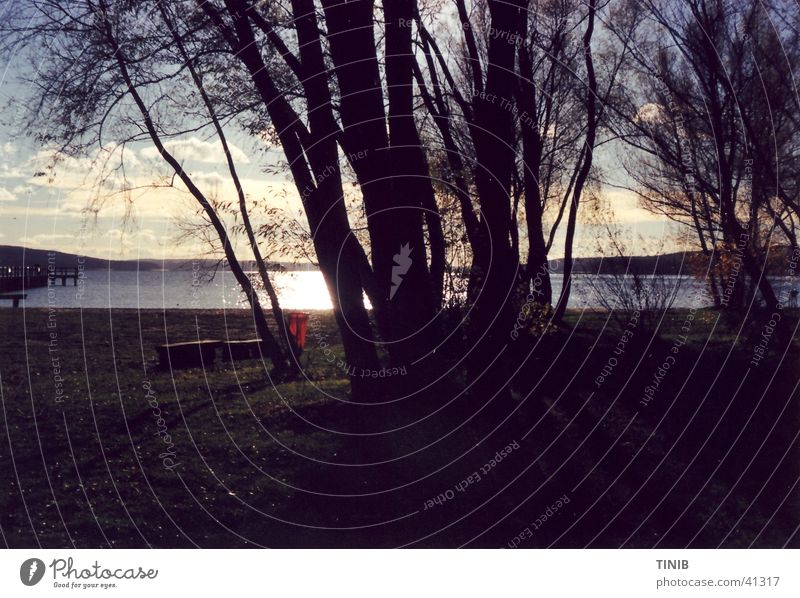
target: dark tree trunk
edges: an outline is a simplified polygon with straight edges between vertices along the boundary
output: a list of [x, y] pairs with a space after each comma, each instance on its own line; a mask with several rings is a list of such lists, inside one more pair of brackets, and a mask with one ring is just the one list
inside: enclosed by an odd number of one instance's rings
[[583, 160], [576, 179], [568, 216], [565, 243], [563, 279], [563, 285], [554, 314], [554, 321], [562, 322], [566, 310], [571, 292], [573, 264], [573, 251], [577, 217], [581, 196], [591, 170], [597, 130], [597, 93], [598, 89], [595, 74], [591, 45], [594, 28], [596, 0], [588, 0], [588, 13], [587, 28], [583, 38], [584, 59], [587, 72], [587, 95], [586, 99], [587, 115], [587, 130], [585, 142]]
[[[302, 197], [312, 234], [317, 255], [333, 304], [346, 355], [348, 370], [377, 369], [379, 364], [362, 295], [363, 253], [350, 229], [342, 195], [342, 188], [334, 133], [337, 129], [330, 110], [330, 97], [315, 20], [297, 19], [298, 36], [309, 38], [308, 43], [300, 45], [307, 76], [302, 78], [307, 96], [313, 139], [306, 131], [289, 104], [276, 87], [262, 58], [247, 16], [248, 6], [241, 0], [226, 0], [226, 4], [234, 19], [235, 38], [226, 34], [229, 45], [248, 70], [277, 130], [298, 191]], [[359, 375], [350, 374], [353, 398], [361, 402], [373, 400], [371, 384]], [[303, 0], [294, 3], [299, 15], [313, 19], [313, 10], [309, 11]], [[203, 8], [214, 18], [213, 9], [204, 3]]]
[[445, 267], [445, 243], [440, 216], [430, 176], [427, 158], [421, 142], [414, 117], [413, 92], [415, 59], [412, 46], [412, 25], [416, 12], [416, 0], [394, 0], [384, 4], [386, 36], [386, 69], [387, 91], [389, 103], [388, 121], [391, 163], [394, 168], [393, 180], [399, 193], [418, 198], [429, 236], [431, 255], [431, 288], [433, 307], [441, 306]]
[[714, 307], [718, 309], [722, 306], [721, 295], [721, 286], [718, 271], [717, 272], [718, 255], [714, 252], [703, 253], [710, 259], [707, 266], [708, 285], [712, 296]]
[[[536, 302], [545, 305], [552, 303], [552, 292], [548, 256], [543, 227], [543, 207], [541, 195], [540, 179], [543, 145], [538, 125], [533, 121], [520, 123], [523, 155], [523, 181], [525, 200], [526, 222], [529, 242], [525, 277], [526, 281], [531, 287]], [[534, 76], [533, 67], [528, 48], [523, 43], [518, 50], [520, 75], [517, 94], [520, 111], [535, 114], [537, 110], [537, 93], [533, 80]]]
[[[341, 142], [359, 181], [368, 220], [374, 276], [373, 306], [376, 310], [380, 331], [394, 365], [410, 366], [429, 351], [432, 330], [426, 326], [434, 316], [435, 291], [428, 268], [420, 197], [428, 196], [427, 205], [435, 204], [425, 161], [412, 113], [413, 58], [411, 54], [411, 30], [398, 22], [401, 17], [411, 24], [413, 4], [405, 0], [387, 6], [387, 50], [386, 73], [389, 90], [389, 114], [388, 131], [373, 28], [373, 1], [361, 0], [345, 3], [332, 0], [323, 0], [329, 42], [341, 96], [341, 118], [344, 129]], [[443, 240], [438, 234], [441, 225], [435, 224], [430, 230], [435, 253], [434, 264], [443, 273]]]
[[[480, 203], [481, 220], [476, 243], [473, 247], [474, 261], [470, 277], [471, 297], [474, 301], [468, 329], [471, 351], [468, 361], [468, 376], [476, 397], [485, 401], [496, 395], [505, 399], [510, 396], [508, 386], [508, 359], [503, 357], [515, 317], [513, 297], [518, 283], [519, 257], [512, 252], [510, 227], [516, 225], [512, 218], [510, 191], [515, 158], [510, 140], [514, 138], [513, 121], [515, 74], [515, 48], [505, 40], [493, 38], [489, 43], [485, 91], [474, 97], [475, 123], [471, 130], [476, 153], [475, 183]], [[528, 3], [513, 3], [489, 0], [492, 30], [518, 33]]]

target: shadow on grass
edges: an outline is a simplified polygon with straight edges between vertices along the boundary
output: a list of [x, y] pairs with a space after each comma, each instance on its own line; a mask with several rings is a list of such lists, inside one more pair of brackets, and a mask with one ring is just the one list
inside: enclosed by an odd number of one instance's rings
[[[423, 394], [384, 410], [347, 403], [347, 382], [311, 356], [310, 379], [272, 387], [258, 360], [207, 369], [158, 374], [152, 368], [156, 343], [197, 334], [246, 338], [253, 323], [239, 314], [199, 313], [112, 312], [113, 334], [106, 314], [58, 313], [59, 363], [65, 381], [66, 399], [56, 402], [46, 311], [0, 311], [7, 353], [2, 364], [2, 429], [0, 523], [8, 547], [177, 546], [234, 547], [434, 546], [507, 547], [727, 547], [800, 545], [797, 435], [800, 418], [797, 405], [798, 353], [774, 345], [757, 368], [750, 365], [754, 348], [707, 313], [699, 317], [681, 345], [676, 345], [686, 313], [673, 312], [660, 338], [630, 340], [618, 351], [622, 330], [604, 326], [603, 315], [590, 316], [536, 344], [514, 346], [507, 359], [513, 376], [513, 401], [504, 403], [464, 392], [463, 376], [453, 371]], [[159, 429], [167, 430], [176, 467], [166, 467], [161, 456], [169, 447]], [[146, 380], [159, 411], [143, 389]], [[446, 373], [449, 362], [445, 354], [439, 364]]]

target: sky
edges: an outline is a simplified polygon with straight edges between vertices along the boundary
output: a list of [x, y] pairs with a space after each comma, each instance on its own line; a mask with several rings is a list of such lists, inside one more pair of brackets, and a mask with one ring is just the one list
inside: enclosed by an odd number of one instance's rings
[[[207, 245], [190, 239], [181, 241], [181, 222], [188, 218], [195, 222], [196, 203], [179, 181], [171, 182], [170, 172], [151, 145], [142, 144], [126, 147], [124, 154], [125, 178], [130, 188], [126, 193], [121, 188], [123, 178], [108, 172], [120, 163], [120, 148], [104, 147], [88, 158], [63, 158], [53, 167], [53, 150], [34, 146], [31, 140], [17, 137], [7, 126], [0, 129], [0, 244], [56, 250], [114, 259], [186, 258], [205, 255]], [[219, 143], [192, 136], [181, 140], [169, 141], [167, 145], [203, 190], [220, 198], [236, 199], [234, 187], [230, 182]], [[300, 201], [287, 196], [294, 191], [293, 186], [264, 173], [262, 167], [249, 157], [260, 153], [245, 151], [233, 143], [232, 148], [244, 189], [251, 199], [286, 209], [300, 209]]]
[[[94, 157], [62, 160], [52, 169], [53, 150], [38, 145], [13, 121], [27, 94], [15, 80], [13, 65], [0, 65], [0, 197], [0, 245], [14, 245], [68, 252], [113, 259], [160, 259], [201, 257], [207, 255], [207, 246], [195, 240], [182, 238], [181, 222], [196, 212], [196, 204], [183, 187], [165, 187], [171, 173], [151, 145], [145, 143], [129, 146], [124, 151], [125, 178], [133, 188], [128, 194], [120, 191], [121, 176], [110, 175], [102, 186], [98, 184], [108, 170], [120, 164], [120, 149], [112, 146], [97, 149]], [[293, 184], [266, 169], [277, 164], [277, 152], [260, 146], [258, 141], [232, 130], [229, 139], [244, 188], [250, 199], [299, 214], [301, 203]], [[607, 188], [602, 192], [614, 207], [616, 220], [625, 227], [630, 238], [629, 254], [653, 254], [655, 248], [666, 251], [677, 248], [672, 241], [675, 228], [666, 218], [656, 216], [639, 207], [636, 197], [627, 192]], [[168, 142], [168, 146], [203, 190], [222, 198], [236, 198], [219, 143], [195, 134]], [[576, 251], [577, 256], [597, 255], [596, 229], [584, 225], [579, 227]], [[562, 237], [557, 236], [551, 258], [561, 258]], [[605, 161], [613, 173], [614, 158], [606, 157]]]

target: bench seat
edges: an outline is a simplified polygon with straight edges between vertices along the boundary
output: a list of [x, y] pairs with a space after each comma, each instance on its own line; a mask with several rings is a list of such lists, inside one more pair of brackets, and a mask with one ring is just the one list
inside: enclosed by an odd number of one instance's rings
[[223, 360], [230, 361], [259, 358], [263, 354], [262, 343], [261, 339], [248, 339], [246, 340], [239, 340], [223, 341], [223, 347], [222, 356]]

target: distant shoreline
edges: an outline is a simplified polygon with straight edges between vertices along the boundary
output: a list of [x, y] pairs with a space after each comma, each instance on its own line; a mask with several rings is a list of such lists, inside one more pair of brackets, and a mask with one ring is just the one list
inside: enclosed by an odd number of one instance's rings
[[[52, 250], [33, 249], [17, 246], [0, 245], [0, 267], [21, 267], [47, 264], [52, 258], [57, 267], [76, 267], [79, 262], [86, 271], [109, 271], [164, 272], [190, 271], [199, 267], [203, 269], [214, 269], [220, 263], [217, 259], [201, 258], [173, 258], [165, 259], [117, 260], [93, 257]], [[647, 275], [690, 275], [703, 272], [708, 266], [709, 257], [698, 251], [689, 251], [646, 256], [612, 257], [578, 257], [574, 259], [573, 274], [621, 274], [625, 273]], [[765, 272], [769, 276], [779, 276], [786, 271], [786, 259], [789, 254], [789, 247], [774, 247]], [[319, 271], [318, 266], [312, 263], [272, 262], [267, 267], [270, 272], [290, 272]], [[548, 262], [552, 274], [560, 274], [563, 269], [562, 259], [553, 259]], [[242, 265], [245, 271], [257, 273], [256, 263], [251, 260], [243, 260]]]

